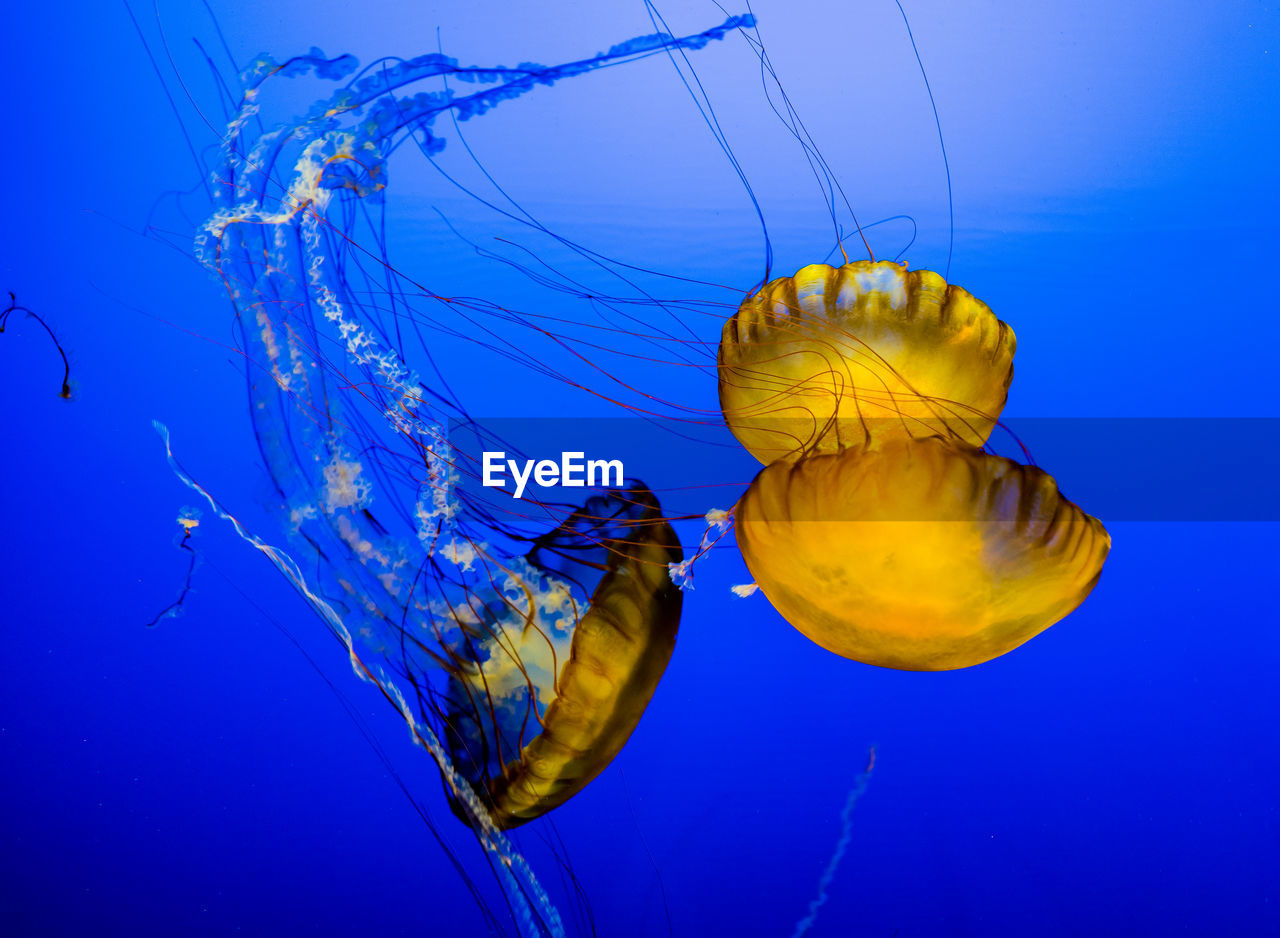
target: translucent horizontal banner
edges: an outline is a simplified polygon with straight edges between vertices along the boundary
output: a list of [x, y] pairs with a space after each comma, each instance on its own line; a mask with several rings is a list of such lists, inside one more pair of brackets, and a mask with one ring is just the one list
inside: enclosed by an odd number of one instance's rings
[[[1103, 521], [1280, 521], [1280, 500], [1275, 491], [1280, 474], [1280, 418], [1010, 418], [995, 429], [985, 449], [1020, 464], [1037, 466], [1053, 478], [1062, 494]], [[732, 507], [762, 467], [720, 422], [649, 420], [642, 418], [496, 418], [452, 424], [448, 430], [460, 487], [468, 499], [510, 511], [513, 502], [581, 504], [592, 492], [638, 479], [658, 495], [667, 517], [702, 516], [708, 509]], [[815, 428], [810, 421], [770, 422], [779, 439], [810, 440], [823, 433], [838, 432], [841, 440], [856, 440], [865, 434], [884, 439], [927, 435], [928, 430], [905, 431], [900, 421], [869, 421], [863, 427]], [[923, 504], [903, 516], [918, 520], [933, 517]], [[876, 497], [869, 487], [860, 496]], [[895, 484], [877, 476], [876, 484]]]

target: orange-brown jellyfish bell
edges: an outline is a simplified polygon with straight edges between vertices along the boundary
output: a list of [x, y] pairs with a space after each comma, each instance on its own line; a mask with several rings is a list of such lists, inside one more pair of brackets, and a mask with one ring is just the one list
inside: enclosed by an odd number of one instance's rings
[[723, 328], [718, 361], [720, 405], [726, 421], [740, 442], [764, 464], [810, 451], [832, 452], [868, 441], [945, 435], [982, 446], [1006, 402], [1015, 348], [1015, 335], [985, 304], [930, 270], [907, 270], [901, 263], [859, 261], [835, 268], [821, 263], [804, 267], [793, 276], [773, 280], [745, 300]]
[[672, 528], [661, 516], [657, 499], [638, 482], [591, 500], [555, 530], [537, 539], [528, 555], [501, 563], [484, 557], [496, 590], [486, 603], [471, 600], [465, 609], [451, 613], [466, 628], [449, 665], [449, 685], [444, 697], [445, 735], [454, 762], [482, 799], [498, 828], [513, 828], [549, 812], [579, 792], [613, 760], [636, 727], [673, 652], [683, 597], [668, 575], [668, 564], [680, 561], [683, 552]]
[[765, 595], [786, 620], [815, 642], [836, 653], [869, 664], [908, 670], [949, 670], [981, 663], [1014, 649], [1068, 614], [1085, 599], [1098, 579], [1111, 542], [1103, 525], [1060, 494], [1054, 480], [1041, 470], [986, 453], [963, 442], [932, 438], [895, 441], [771, 464], [760, 472], [737, 506], [737, 537], [746, 563]]

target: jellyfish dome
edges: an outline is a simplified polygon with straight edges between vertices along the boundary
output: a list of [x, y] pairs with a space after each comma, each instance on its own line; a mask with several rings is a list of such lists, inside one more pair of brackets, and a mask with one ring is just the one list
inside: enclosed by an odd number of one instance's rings
[[869, 443], [830, 454], [812, 454], [795, 461], [778, 460], [761, 471], [737, 505], [737, 537], [746, 563], [765, 595], [789, 623], [827, 650], [865, 663], [905, 670], [950, 670], [982, 663], [1016, 648], [1071, 612], [1086, 598], [1098, 580], [1111, 542], [1102, 524], [1061, 495], [1054, 480], [1044, 472], [983, 451], [963, 441], [932, 437]]
[[[668, 564], [680, 561], [683, 552], [670, 525], [663, 520], [657, 499], [638, 482], [593, 499], [556, 529], [536, 539], [534, 548], [520, 559], [489, 562], [495, 587], [488, 597], [473, 596], [447, 612], [460, 627], [447, 652], [449, 680], [443, 703], [444, 736], [458, 769], [480, 795], [495, 826], [508, 829], [532, 820], [563, 804], [599, 774], [619, 752], [642, 717], [673, 652], [683, 597], [667, 575]], [[466, 814], [454, 798], [454, 810]]]
[[747, 298], [723, 326], [718, 362], [720, 405], [726, 421], [740, 443], [764, 464], [813, 451], [830, 452], [867, 442], [942, 435], [982, 446], [1005, 404], [1013, 370], [1015, 333], [983, 303], [931, 270], [911, 270], [895, 262], [856, 261], [837, 268], [822, 264], [807, 265], [793, 276], [775, 279]]

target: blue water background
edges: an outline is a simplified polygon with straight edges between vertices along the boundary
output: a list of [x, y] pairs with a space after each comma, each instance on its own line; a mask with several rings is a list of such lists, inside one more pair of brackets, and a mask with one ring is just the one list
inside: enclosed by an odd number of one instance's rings
[[[161, 194], [200, 182], [174, 108], [197, 150], [217, 141], [222, 113], [192, 36], [221, 54], [200, 4], [163, 3], [135, 9], [163, 84], [122, 5], [29, 4], [8, 14], [9, 103], [0, 286], [48, 319], [71, 354], [78, 400], [57, 399], [60, 361], [34, 324], [13, 320], [0, 341], [0, 403], [5, 414], [0, 569], [0, 933], [8, 935], [477, 935], [484, 927], [471, 896], [341, 703], [349, 700], [495, 906], [501, 902], [470, 835], [444, 808], [435, 771], [376, 692], [353, 677], [340, 648], [264, 559], [207, 515], [196, 540], [203, 557], [185, 616], [144, 627], [180, 588], [187, 556], [175, 549], [177, 510], [196, 499], [170, 472], [150, 420], [164, 420], [185, 465], [267, 538], [273, 536], [224, 294], [189, 258], [190, 229], [172, 230], [173, 247], [140, 234]], [[984, 666], [942, 675], [881, 671], [831, 656], [786, 626], [762, 598], [734, 600], [727, 587], [751, 579], [732, 549], [700, 563], [673, 660], [643, 721], [615, 765], [553, 818], [602, 935], [660, 935], [673, 934], [787, 935], [806, 909], [837, 838], [844, 796], [876, 745], [876, 770], [854, 816], [853, 841], [812, 934], [862, 936], [1264, 935], [1280, 932], [1276, 599], [1280, 530], [1275, 524], [1108, 520], [1115, 545], [1099, 586], [1077, 613], [1020, 649]], [[908, 4], [939, 109], [955, 184], [956, 238], [950, 277], [989, 303], [1019, 334], [1010, 417], [1276, 417], [1276, 264], [1279, 18], [1271, 5], [1171, 3]], [[749, 201], [668, 60], [659, 56], [510, 101], [465, 128], [484, 166], [552, 229], [629, 262], [747, 288], [763, 272], [763, 240]], [[947, 197], [931, 109], [900, 16], [892, 2], [756, 4], [771, 63], [863, 221], [908, 212], [921, 226], [910, 264], [942, 270], [948, 260]], [[421, 54], [441, 47], [467, 64], [572, 61], [652, 29], [641, 3], [264, 3], [252, 7], [212, 2], [233, 53]], [[825, 256], [831, 245], [821, 194], [762, 96], [758, 59], [733, 38], [690, 56], [768, 220], [778, 274]], [[437, 290], [519, 301], [526, 282], [483, 263], [447, 230], [433, 206], [477, 240], [513, 231], [421, 166], [393, 179], [401, 263]], [[610, 416], [609, 408], [571, 387], [502, 366], [456, 342], [443, 354], [473, 413], [495, 416]], [[1276, 478], [1248, 471], [1276, 442], [1243, 434], [1217, 487], [1270, 503]], [[572, 923], [575, 912], [536, 824], [517, 836]], [[1100, 446], [1091, 463], [1158, 492], [1171, 476]], [[695, 32], [724, 19], [712, 3], [664, 4], [673, 32]], [[706, 375], [663, 376], [672, 396], [716, 406]], [[885, 224], [872, 245], [890, 257], [907, 237]], [[1191, 438], [1179, 456], [1161, 447], [1158, 458], [1209, 459]], [[482, 184], [454, 141], [445, 155]], [[699, 336], [714, 342], [719, 324], [695, 319]], [[299, 83], [296, 110], [320, 95]]]

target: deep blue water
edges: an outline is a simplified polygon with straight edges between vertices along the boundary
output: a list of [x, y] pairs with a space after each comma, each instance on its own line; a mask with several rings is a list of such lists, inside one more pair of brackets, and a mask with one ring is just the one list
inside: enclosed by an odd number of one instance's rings
[[[791, 629], [760, 596], [738, 601], [727, 588], [751, 579], [732, 547], [700, 561], [673, 659], [641, 724], [613, 766], [566, 806], [515, 835], [574, 933], [589, 932], [556, 857], [572, 864], [600, 935], [789, 935], [808, 907], [840, 832], [840, 808], [874, 744], [876, 769], [853, 815], [852, 841], [811, 934], [865, 936], [1263, 935], [1280, 933], [1275, 584], [1280, 565], [1275, 506], [1275, 292], [1278, 14], [1260, 3], [1072, 4], [907, 5], [944, 132], [956, 199], [951, 275], [1018, 331], [1017, 371], [1006, 415], [1027, 421], [1026, 443], [1068, 492], [1095, 492], [1114, 544], [1101, 582], [1080, 610], [1012, 654], [963, 672], [906, 674], [835, 658]], [[479, 906], [392, 776], [419, 797], [507, 930], [516, 933], [472, 835], [446, 808], [437, 771], [382, 698], [352, 675], [345, 652], [267, 561], [207, 512], [195, 539], [201, 558], [183, 616], [145, 624], [179, 593], [186, 566], [174, 517], [197, 497], [172, 474], [150, 421], [167, 423], [183, 464], [268, 541], [280, 540], [252, 432], [226, 293], [190, 256], [202, 199], [197, 162], [224, 130], [218, 91], [194, 38], [231, 74], [202, 5], [165, 2], [129, 10], [112, 4], [31, 5], [10, 15], [7, 204], [0, 286], [47, 320], [70, 356], [76, 400], [58, 399], [62, 362], [35, 323], [15, 316], [0, 339], [0, 399], [6, 419], [0, 560], [0, 934], [20, 936], [486, 934]], [[468, 142], [485, 170], [551, 230], [628, 263], [747, 290], [764, 270], [764, 237], [743, 186], [665, 55], [536, 90], [465, 125]], [[904, 256], [917, 268], [948, 264], [948, 200], [932, 109], [895, 4], [810, 2], [754, 6], [772, 67], [862, 221], [911, 214], [920, 232]], [[443, 50], [469, 64], [572, 61], [653, 29], [642, 3], [306, 4], [273, 0], [250, 10], [212, 0], [232, 57], [351, 52], [363, 61]], [[734, 35], [688, 56], [767, 222], [777, 275], [827, 256], [833, 240], [819, 185], [764, 98], [759, 58]], [[528, 278], [479, 256], [440, 220], [488, 248], [521, 232], [409, 156], [388, 190], [395, 261], [437, 292], [529, 305]], [[440, 367], [474, 413], [497, 420], [617, 418], [598, 397], [496, 359], [464, 338], [439, 340]], [[1091, 449], [1062, 443], [1044, 418], [1256, 418], [1136, 449], [1104, 422]], [[715, 409], [715, 377], [636, 362], [626, 376], [659, 383], [664, 396]], [[661, 7], [676, 35], [721, 23], [721, 9], [691, 0]], [[674, 443], [659, 464], [697, 475], [720, 458]], [[870, 229], [877, 254], [892, 257], [910, 238], [901, 220]], [[302, 111], [320, 92], [304, 81], [281, 85], [280, 114]], [[488, 184], [452, 139], [441, 161], [479, 189]], [[698, 339], [715, 343], [720, 322], [691, 316]], [[697, 510], [729, 505], [729, 480]], [[702, 525], [681, 525], [682, 540], [696, 545]]]

